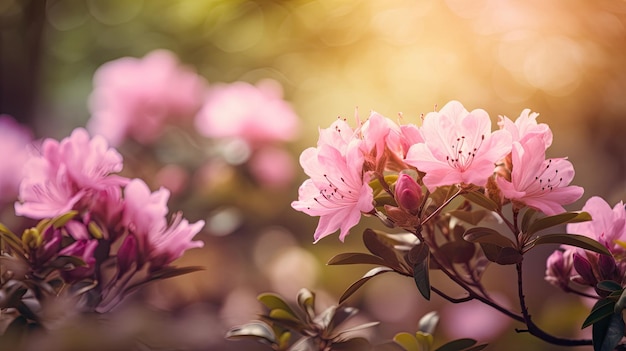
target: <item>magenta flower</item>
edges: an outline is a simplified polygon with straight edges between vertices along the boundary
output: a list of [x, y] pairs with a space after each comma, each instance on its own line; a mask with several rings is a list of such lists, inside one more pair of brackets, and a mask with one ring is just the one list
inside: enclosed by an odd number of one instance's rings
[[547, 215], [554, 215], [565, 211], [563, 205], [570, 204], [579, 199], [583, 193], [583, 187], [569, 185], [574, 176], [574, 170], [572, 164], [564, 158], [545, 159], [545, 147], [544, 140], [540, 138], [530, 138], [522, 144], [518, 142], [513, 143], [511, 182], [498, 175], [496, 181], [504, 197], [516, 202], [521, 203], [541, 211]]
[[89, 106], [92, 115], [87, 127], [92, 133], [102, 135], [113, 145], [119, 145], [128, 137], [142, 144], [153, 143], [162, 133], [166, 125], [189, 122], [201, 108], [206, 92], [206, 81], [190, 69], [181, 65], [173, 53], [165, 50], [155, 50], [141, 59], [126, 57], [105, 63], [94, 74], [94, 89], [90, 97]]
[[251, 144], [259, 142], [286, 141], [293, 140], [297, 133], [299, 126], [299, 119], [289, 104], [282, 99], [282, 89], [278, 82], [270, 80], [260, 81], [256, 86], [243, 82], [237, 82], [227, 85], [213, 86], [203, 107], [196, 117], [195, 124], [199, 133], [210, 138], [240, 138]]
[[94, 253], [98, 245], [98, 240], [92, 239], [88, 240], [79, 240], [64, 248], [59, 253], [58, 255], [75, 256], [81, 259], [86, 265], [84, 266], [76, 267], [70, 270], [65, 270], [61, 271], [61, 275], [65, 282], [70, 283], [79, 281], [93, 276], [95, 271], [96, 258], [95, 258]]
[[438, 112], [431, 112], [426, 115], [421, 130], [424, 142], [411, 146], [404, 161], [426, 174], [422, 180], [430, 191], [434, 191], [435, 187], [456, 184], [471, 184], [482, 186], [486, 184], [487, 178], [493, 174], [495, 167], [495, 163], [509, 153], [511, 149], [511, 135], [507, 131], [501, 130], [491, 133], [491, 122], [487, 113], [479, 109], [468, 112], [459, 101], [450, 101]]
[[573, 255], [575, 251], [571, 249], [566, 250], [556, 250], [547, 258], [546, 265], [545, 280], [551, 284], [566, 290], [570, 281], [572, 276], [573, 260]]
[[373, 191], [369, 186], [370, 174], [363, 171], [364, 156], [360, 149], [362, 141], [344, 121], [338, 120], [327, 129], [321, 130], [317, 148], [309, 148], [303, 151], [300, 157], [300, 163], [306, 173], [310, 178], [303, 183], [299, 190], [299, 199], [291, 204], [293, 208], [312, 216], [321, 216], [314, 237], [315, 242], [340, 229], [340, 240], [343, 241], [348, 234], [350, 229], [359, 222], [361, 214], [373, 211]]
[[567, 224], [567, 232], [571, 233], [584, 235], [596, 240], [605, 245], [611, 251], [615, 253], [624, 251], [623, 247], [616, 243], [616, 241], [626, 241], [626, 210], [623, 201], [618, 202], [613, 208], [601, 197], [594, 196], [588, 199], [582, 210], [587, 212], [593, 217], [591, 221]]
[[[141, 179], [132, 179], [124, 189], [125, 201], [126, 206], [122, 222], [136, 239], [136, 249], [129, 247], [117, 254], [122, 255], [126, 252], [137, 252], [139, 265], [149, 263], [152, 271], [162, 268], [181, 256], [186, 250], [203, 246], [203, 241], [192, 241], [193, 237], [204, 227], [204, 221], [199, 221], [191, 224], [183, 218], [180, 212], [174, 214], [170, 224], [168, 224], [165, 217], [168, 211], [167, 202], [170, 195], [168, 189], [162, 188], [155, 192], [151, 192], [147, 185]], [[123, 262], [128, 266], [128, 257], [122, 257]]]
[[0, 163], [0, 206], [15, 201], [18, 195], [19, 185], [22, 178], [22, 167], [29, 156], [27, 149], [32, 141], [32, 132], [27, 128], [19, 124], [10, 116], [0, 114], [0, 154], [5, 155], [10, 155], [10, 157], [4, 157]]
[[523, 143], [530, 138], [539, 138], [543, 140], [546, 149], [551, 145], [553, 138], [552, 132], [547, 124], [543, 123], [538, 124], [536, 118], [540, 115], [537, 113], [531, 113], [529, 109], [524, 109], [518, 118], [514, 122], [506, 116], [500, 116], [500, 120], [498, 124], [501, 128], [512, 134], [513, 142], [519, 142]]
[[77, 208], [90, 208], [93, 200], [92, 194], [99, 192], [106, 192], [109, 187], [119, 187], [127, 182], [126, 178], [111, 174], [122, 170], [122, 157], [116, 150], [109, 148], [106, 141], [101, 136], [96, 136], [90, 139], [88, 134], [83, 128], [76, 128], [69, 137], [65, 138], [59, 142], [53, 139], [47, 139], [43, 141], [40, 154], [31, 156], [24, 165], [24, 177], [20, 185], [19, 200], [15, 205], [16, 214], [36, 219], [49, 218], [57, 216]]

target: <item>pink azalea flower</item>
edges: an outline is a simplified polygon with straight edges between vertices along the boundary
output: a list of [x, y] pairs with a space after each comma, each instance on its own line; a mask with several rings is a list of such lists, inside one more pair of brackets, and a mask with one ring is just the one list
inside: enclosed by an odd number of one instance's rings
[[142, 144], [148, 144], [155, 141], [162, 133], [167, 124], [184, 123], [190, 121], [201, 108], [206, 91], [206, 81], [190, 69], [181, 65], [173, 53], [165, 50], [155, 50], [141, 59], [126, 57], [105, 63], [94, 73], [94, 89], [90, 97], [89, 106], [92, 115], [87, 127], [92, 133], [102, 135], [113, 145], [118, 145], [128, 137]]
[[601, 197], [594, 196], [588, 199], [582, 210], [587, 212], [593, 217], [591, 221], [567, 224], [567, 232], [584, 235], [596, 240], [603, 244], [613, 252], [622, 252], [623, 248], [616, 243], [617, 240], [626, 241], [626, 210], [623, 201], [618, 202], [613, 208]]
[[551, 284], [561, 288], [566, 289], [572, 276], [573, 260], [573, 256], [574, 250], [569, 249], [567, 250], [556, 250], [549, 256], [546, 262], [546, 267], [545, 280]]
[[282, 188], [292, 183], [295, 176], [295, 163], [293, 157], [285, 150], [281, 148], [269, 146], [265, 146], [254, 153], [250, 161], [249, 166], [251, 172], [256, 179], [263, 185], [274, 189]]
[[529, 109], [524, 109], [518, 118], [514, 122], [506, 116], [500, 116], [500, 120], [498, 123], [501, 129], [507, 130], [512, 136], [514, 142], [519, 142], [523, 143], [530, 138], [539, 138], [543, 140], [546, 149], [551, 145], [553, 138], [552, 132], [547, 124], [543, 123], [538, 124], [536, 118], [540, 115], [537, 113], [531, 113]]
[[576, 186], [569, 186], [574, 176], [574, 170], [572, 164], [564, 158], [545, 159], [545, 143], [541, 138], [530, 138], [522, 144], [518, 142], [513, 143], [511, 182], [499, 176], [496, 179], [497, 184], [505, 198], [518, 202], [539, 210], [548, 215], [554, 215], [565, 211], [563, 205], [573, 203], [583, 195], [583, 188]]
[[213, 86], [203, 107], [196, 117], [195, 125], [199, 133], [210, 138], [240, 138], [251, 144], [259, 142], [286, 141], [293, 140], [297, 133], [299, 126], [299, 119], [289, 104], [282, 99], [282, 89], [277, 81], [265, 80], [255, 86], [244, 82], [237, 82], [226, 85]]
[[22, 178], [22, 168], [29, 155], [26, 147], [32, 143], [32, 132], [27, 128], [18, 124], [12, 117], [0, 114], [0, 154], [5, 155], [10, 155], [10, 157], [4, 157], [0, 163], [0, 206], [15, 201], [18, 195], [19, 185]]
[[95, 269], [95, 265], [96, 261], [94, 253], [98, 245], [98, 240], [91, 239], [89, 240], [79, 240], [64, 248], [59, 253], [60, 255], [75, 256], [83, 260], [86, 266], [78, 267], [68, 270], [61, 271], [61, 275], [64, 280], [69, 283], [76, 282], [94, 275]]
[[[36, 219], [49, 218], [60, 215], [78, 207], [90, 208], [93, 200], [93, 193], [104, 192], [110, 187], [118, 187], [126, 183], [128, 179], [111, 174], [122, 170], [122, 157], [116, 150], [109, 148], [105, 140], [99, 136], [91, 138], [84, 129], [79, 128], [73, 131], [70, 137], [65, 138], [59, 142], [53, 139], [47, 139], [43, 141], [40, 153], [31, 155], [24, 166], [24, 178], [20, 184], [19, 201], [15, 205], [16, 214]], [[79, 204], [81, 200], [85, 202]]]
[[468, 112], [459, 101], [450, 101], [438, 112], [431, 112], [426, 115], [421, 130], [424, 142], [411, 146], [406, 156], [405, 162], [426, 173], [423, 181], [430, 191], [434, 191], [435, 187], [456, 184], [473, 184], [484, 187], [488, 177], [493, 174], [496, 162], [509, 153], [511, 149], [511, 135], [507, 131], [501, 130], [491, 133], [491, 122], [487, 113], [479, 109]]
[[[170, 195], [168, 189], [162, 188], [155, 192], [151, 192], [147, 185], [141, 179], [132, 179], [125, 188], [124, 193], [126, 206], [122, 222], [136, 238], [137, 244], [136, 248], [139, 258], [139, 264], [150, 263], [150, 269], [154, 271], [170, 263], [181, 256], [186, 250], [203, 246], [203, 241], [192, 241], [193, 237], [204, 227], [204, 221], [199, 221], [191, 224], [183, 218], [180, 212], [174, 214], [172, 221], [168, 224], [165, 217], [168, 211], [167, 202]], [[122, 252], [135, 252], [129, 249]], [[123, 258], [126, 262], [129, 258]]]
[[320, 138], [317, 148], [309, 148], [303, 151], [300, 157], [300, 163], [306, 174], [311, 177], [303, 183], [299, 190], [299, 199], [291, 203], [293, 208], [312, 216], [321, 216], [314, 235], [315, 242], [340, 229], [340, 240], [343, 241], [348, 234], [350, 229], [359, 222], [361, 214], [373, 211], [373, 191], [369, 186], [370, 174], [363, 171], [364, 156], [360, 149], [362, 141], [344, 121], [338, 120], [327, 129], [320, 131]]

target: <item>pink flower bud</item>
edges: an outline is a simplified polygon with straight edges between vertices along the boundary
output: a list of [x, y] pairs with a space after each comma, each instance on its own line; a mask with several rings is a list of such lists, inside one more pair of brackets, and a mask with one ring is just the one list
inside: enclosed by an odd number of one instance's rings
[[577, 253], [574, 253], [573, 258], [573, 264], [575, 269], [583, 280], [583, 282], [591, 286], [595, 286], [597, 284], [597, 280], [595, 276], [590, 262], [586, 258], [582, 256]]
[[613, 256], [603, 255], [599, 255], [599, 268], [602, 281], [603, 280], [612, 280], [617, 272], [617, 268], [615, 260]]
[[137, 260], [137, 241], [134, 236], [129, 234], [124, 240], [119, 249], [117, 253], [117, 263], [119, 270], [121, 276], [130, 269], [133, 262]]
[[571, 276], [572, 260], [571, 251], [564, 251], [556, 250], [548, 257], [546, 265], [546, 275], [545, 279], [550, 283], [563, 289], [567, 288]]
[[401, 208], [413, 214], [417, 213], [422, 199], [422, 190], [419, 184], [409, 175], [404, 173], [399, 175], [398, 179], [395, 186], [395, 197], [396, 201]]

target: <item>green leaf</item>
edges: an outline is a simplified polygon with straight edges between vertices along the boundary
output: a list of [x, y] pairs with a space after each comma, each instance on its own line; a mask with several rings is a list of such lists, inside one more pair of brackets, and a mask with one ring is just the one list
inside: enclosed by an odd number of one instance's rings
[[301, 322], [299, 318], [297, 318], [294, 314], [282, 309], [273, 309], [269, 312], [268, 316], [273, 320], [287, 321], [299, 323]]
[[621, 313], [624, 308], [624, 307], [626, 304], [626, 289], [624, 290], [623, 290], [614, 307], [614, 312], [617, 313]]
[[459, 351], [464, 350], [475, 345], [478, 341], [471, 339], [467, 338], [463, 338], [463, 339], [454, 340], [447, 343], [436, 349], [435, 351]]
[[609, 292], [617, 291], [618, 290], [622, 290], [622, 289], [621, 285], [614, 281], [610, 280], [605, 280], [598, 282], [598, 283], [596, 287], [601, 290]]
[[257, 298], [257, 300], [267, 307], [270, 311], [276, 309], [283, 310], [291, 314], [295, 317], [296, 315], [291, 308], [279, 295], [271, 293], [261, 293]]
[[24, 252], [22, 245], [22, 240], [10, 230], [0, 222], [0, 240], [6, 240], [6, 243], [11, 246], [11, 248], [19, 253], [23, 256]]
[[393, 269], [386, 267], [378, 267], [369, 271], [361, 278], [348, 287], [342, 295], [339, 300], [340, 304], [353, 294], [362, 286], [368, 281], [375, 276], [380, 274], [389, 272], [393, 272]]
[[448, 212], [450, 215], [470, 224], [476, 225], [485, 217], [486, 213], [484, 210], [469, 211], [461, 210], [454, 210]]
[[574, 223], [588, 221], [592, 219], [588, 212], [566, 212], [557, 215], [541, 218], [531, 223], [526, 234], [530, 236], [535, 233], [541, 230], [545, 229], [562, 224], [569, 223]]
[[431, 288], [430, 290], [429, 271], [429, 263], [430, 251], [428, 245], [423, 242], [410, 249], [408, 256], [409, 260], [413, 265], [413, 277], [419, 291], [426, 300], [430, 300]]
[[55, 218], [51, 220], [51, 224], [55, 230], [56, 229], [57, 229], [64, 226], [69, 221], [74, 218], [78, 215], [78, 211], [72, 210]]
[[611, 255], [611, 254], [606, 247], [595, 240], [586, 236], [575, 234], [560, 233], [558, 234], [548, 234], [540, 236], [530, 243], [529, 249], [537, 245], [548, 244], [562, 244], [574, 246], [602, 254], [607, 255]]
[[486, 258], [490, 261], [497, 263], [501, 265], [507, 265], [520, 263], [523, 259], [523, 255], [516, 249], [512, 247], [504, 247], [494, 244], [484, 242], [480, 244], [482, 249], [485, 254]]
[[608, 318], [602, 319], [593, 325], [592, 335], [594, 351], [613, 351], [624, 336], [625, 326], [621, 313], [614, 313]]
[[434, 340], [433, 335], [419, 331], [415, 333], [415, 337], [421, 351], [430, 351], [432, 347]]
[[466, 199], [490, 211], [496, 211], [500, 208], [495, 202], [487, 197], [482, 193], [477, 191], [474, 191], [463, 194]]
[[364, 253], [341, 253], [329, 259], [328, 265], [339, 265], [360, 264], [364, 264], [385, 265], [386, 261], [377, 256], [372, 255]]
[[583, 323], [581, 329], [583, 329], [609, 316], [615, 312], [613, 312], [615, 304], [615, 301], [608, 299], [601, 299], [596, 302], [593, 307], [590, 313]]
[[463, 236], [466, 241], [478, 243], [486, 243], [495, 245], [501, 247], [507, 247], [514, 248], [515, 244], [509, 239], [493, 229], [484, 227], [475, 227], [467, 230]]
[[276, 344], [276, 337], [274, 331], [266, 323], [259, 321], [255, 321], [248, 323], [241, 326], [237, 326], [232, 328], [226, 333], [225, 337], [228, 339], [233, 340], [249, 338], [257, 339], [259, 341], [271, 344]]
[[417, 341], [415, 337], [409, 333], [403, 332], [399, 333], [394, 336], [393, 340], [407, 351], [421, 351]]
[[386, 262], [385, 265], [398, 270], [401, 270], [400, 262], [394, 248], [394, 242], [388, 238], [385, 233], [373, 230], [368, 228], [363, 232], [363, 241], [368, 250], [375, 255], [381, 258]]
[[460, 240], [452, 241], [444, 243], [443, 245], [439, 247], [439, 251], [445, 259], [447, 259], [455, 263], [465, 263], [470, 261], [474, 256], [476, 249], [475, 244], [462, 239]]
[[521, 224], [521, 228], [520, 228], [522, 233], [526, 233], [530, 224], [532, 219], [537, 212], [537, 210], [531, 208], [527, 208], [522, 218]]

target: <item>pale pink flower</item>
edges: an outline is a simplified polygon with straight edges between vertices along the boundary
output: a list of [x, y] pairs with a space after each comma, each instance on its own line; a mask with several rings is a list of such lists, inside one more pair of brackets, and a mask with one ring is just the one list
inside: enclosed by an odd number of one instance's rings
[[569, 185], [574, 176], [574, 169], [572, 164], [564, 158], [545, 159], [545, 143], [541, 138], [530, 138], [522, 144], [518, 142], [513, 143], [511, 182], [498, 175], [496, 181], [504, 197], [541, 211], [547, 215], [554, 215], [565, 211], [563, 205], [570, 204], [579, 199], [583, 193], [583, 187]]
[[[147, 185], [141, 179], [132, 179], [123, 191], [126, 205], [122, 221], [124, 225], [128, 227], [130, 233], [135, 236], [137, 243], [138, 264], [150, 263], [150, 270], [157, 270], [182, 256], [185, 251], [189, 249], [203, 246], [203, 241], [192, 241], [193, 237], [204, 227], [204, 221], [190, 223], [182, 217], [182, 213], [178, 212], [174, 214], [170, 223], [168, 224], [165, 217], [168, 211], [167, 204], [170, 195], [168, 189], [162, 188], [155, 192], [151, 192]], [[132, 252], [134, 250], [126, 250]]]
[[426, 173], [423, 179], [424, 184], [432, 191], [439, 186], [458, 184], [471, 184], [482, 186], [486, 184], [487, 178], [493, 174], [495, 167], [495, 163], [509, 153], [511, 149], [511, 134], [503, 130], [491, 132], [491, 121], [486, 111], [479, 109], [468, 112], [459, 101], [450, 101], [440, 111], [428, 113], [425, 117], [421, 130], [424, 142], [411, 146], [406, 156], [405, 162]]
[[299, 199], [291, 203], [293, 208], [312, 216], [321, 216], [314, 236], [316, 242], [340, 229], [339, 239], [343, 241], [348, 234], [350, 229], [359, 222], [361, 213], [367, 213], [373, 210], [373, 190], [369, 186], [370, 174], [363, 171], [364, 156], [360, 148], [363, 141], [357, 137], [353, 130], [343, 120], [337, 120], [328, 129], [320, 131], [320, 138], [317, 148], [309, 148], [303, 151], [300, 157], [300, 163], [306, 173], [310, 178], [303, 183], [299, 190]]
[[282, 97], [282, 89], [277, 81], [270, 80], [260, 81], [256, 86], [245, 82], [236, 82], [231, 84], [213, 86], [203, 107], [196, 117], [195, 124], [199, 133], [210, 138], [240, 138], [251, 144], [259, 142], [288, 141], [293, 140], [298, 132], [299, 120], [292, 108]]
[[539, 138], [543, 140], [546, 149], [552, 144], [553, 136], [552, 132], [547, 124], [543, 123], [538, 124], [536, 119], [540, 114], [533, 112], [532, 114], [529, 109], [524, 109], [518, 118], [514, 122], [506, 116], [501, 116], [498, 124], [500, 128], [506, 130], [511, 133], [513, 142], [519, 142], [523, 143], [530, 138]]
[[152, 143], [161, 135], [168, 124], [188, 123], [201, 108], [206, 92], [206, 81], [190, 69], [181, 65], [174, 54], [165, 50], [155, 50], [141, 59], [126, 57], [105, 63], [94, 73], [94, 89], [89, 99], [89, 107], [92, 115], [87, 127], [92, 133], [102, 135], [113, 145], [119, 145], [127, 138], [131, 138], [142, 144]]
[[617, 240], [622, 241], [626, 241], [626, 210], [623, 201], [618, 202], [613, 208], [601, 197], [595, 196], [588, 199], [582, 210], [587, 212], [593, 217], [591, 221], [576, 223], [571, 223], [567, 225], [567, 232], [571, 233], [584, 235], [596, 240], [603, 244], [613, 252], [619, 252], [624, 251], [622, 247], [616, 243]]
[[108, 188], [121, 186], [127, 182], [126, 178], [111, 174], [122, 170], [122, 157], [115, 149], [109, 148], [106, 141], [100, 136], [90, 138], [87, 132], [81, 128], [76, 128], [69, 137], [65, 138], [59, 142], [53, 139], [44, 140], [39, 154], [33, 153], [24, 166], [24, 177], [20, 185], [19, 200], [15, 205], [16, 214], [37, 219], [54, 217], [67, 212], [78, 207], [90, 208], [94, 199], [93, 194], [101, 192], [106, 193]]
[[[494, 340], [508, 329], [511, 323], [511, 319], [487, 305], [477, 300], [472, 300], [459, 304], [446, 304], [441, 311], [441, 324], [442, 330], [449, 339], [472, 338], [483, 342], [486, 341]], [[504, 295], [497, 292], [491, 291], [490, 296], [500, 305], [509, 308], [511, 304], [508, 298]]]
[[0, 162], [0, 206], [7, 204], [16, 200], [18, 193], [20, 181], [22, 180], [22, 169], [25, 162], [29, 156], [27, 149], [32, 142], [32, 132], [26, 127], [19, 124], [10, 116], [0, 114], [0, 154], [7, 156], [2, 158], [2, 162]]

